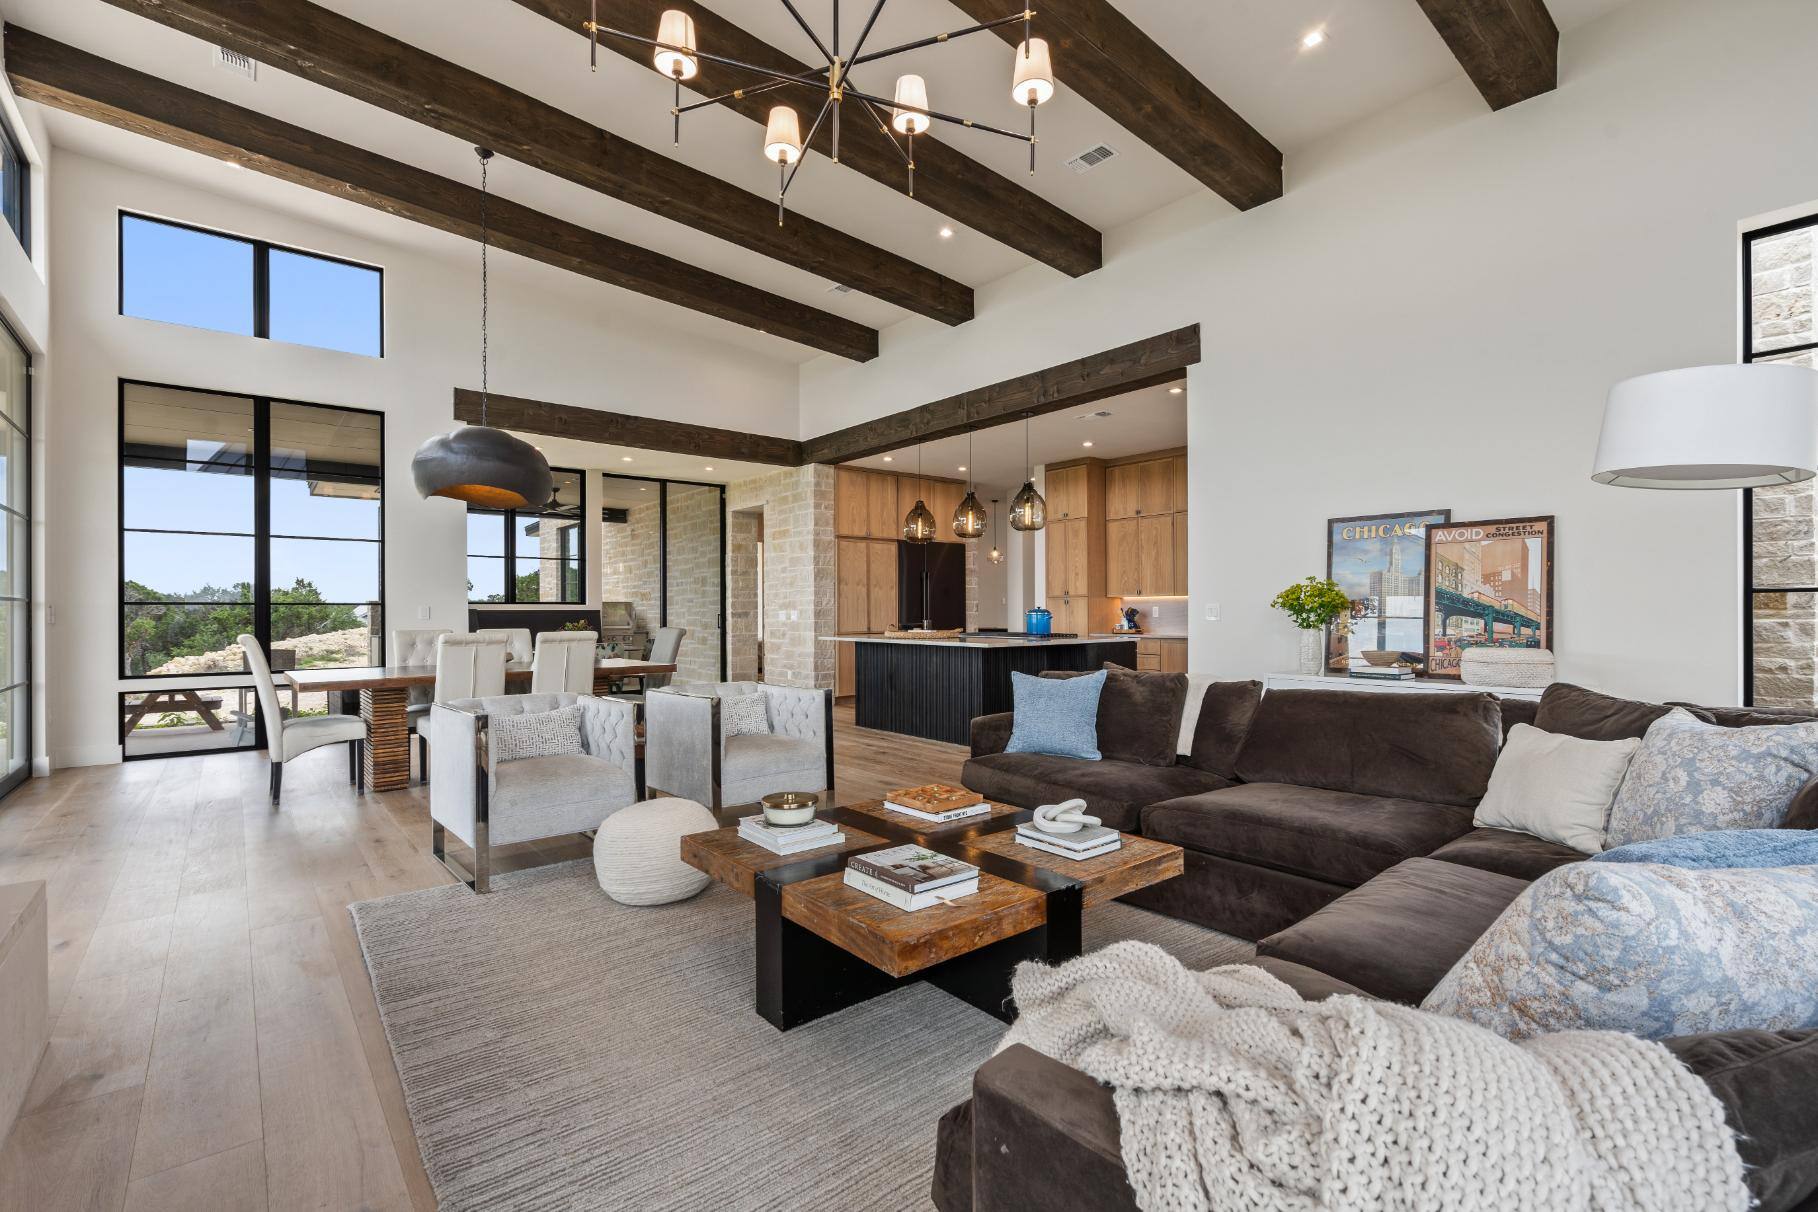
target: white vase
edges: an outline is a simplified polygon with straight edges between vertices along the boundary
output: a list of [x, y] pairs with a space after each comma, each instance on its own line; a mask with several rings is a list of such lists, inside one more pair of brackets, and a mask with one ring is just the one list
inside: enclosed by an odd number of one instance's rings
[[1325, 634], [1322, 628], [1301, 629], [1299, 652], [1299, 673], [1303, 675], [1318, 675], [1324, 672], [1325, 654]]

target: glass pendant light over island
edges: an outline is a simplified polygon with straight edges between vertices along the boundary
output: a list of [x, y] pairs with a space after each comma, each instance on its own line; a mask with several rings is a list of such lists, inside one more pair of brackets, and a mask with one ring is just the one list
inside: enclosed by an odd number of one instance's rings
[[[902, 534], [904, 540], [912, 543], [925, 544], [934, 540], [938, 533], [937, 522], [919, 491], [917, 498], [904, 520]], [[917, 448], [917, 478], [918, 488], [925, 488], [921, 475], [921, 447]]]
[[[914, 196], [914, 139], [938, 121], [1027, 143], [1031, 175], [1036, 171], [1034, 109], [1056, 95], [1052, 63], [1047, 41], [1030, 36], [1035, 12], [1029, 8], [1006, 16], [867, 53], [863, 49], [888, 0], [877, 0], [851, 50], [842, 49], [838, 2], [834, 3], [830, 38], [823, 41], [789, 0], [782, 4], [827, 63], [815, 70], [771, 68], [699, 49], [693, 18], [679, 8], [662, 11], [654, 39], [599, 23], [599, 0], [593, 0], [592, 19], [583, 24], [590, 36], [590, 62], [597, 68], [598, 40], [602, 34], [652, 48], [654, 68], [674, 83], [673, 124], [678, 144], [682, 116], [699, 108], [747, 100], [757, 94], [800, 88], [815, 95], [819, 108], [804, 139], [797, 109], [784, 103], [771, 109], [764, 142], [764, 157], [779, 164], [779, 218], [796, 170], [824, 122], [829, 128], [828, 155], [835, 164], [840, 160], [842, 110], [848, 102], [858, 105], [857, 117], [875, 127], [889, 141], [907, 171], [909, 196]], [[899, 74], [891, 98], [860, 90], [853, 77], [853, 70], [907, 52], [942, 46], [960, 37], [1021, 23], [1023, 36], [1016, 50], [1011, 96], [1030, 113], [1027, 134], [932, 109], [926, 80], [920, 74]], [[724, 91], [684, 105], [680, 95], [682, 83], [697, 78], [703, 64], [712, 64], [751, 77], [735, 81], [720, 73], [714, 83]]]
[[1046, 501], [1033, 485], [1032, 465], [1029, 453], [1029, 433], [1030, 417], [1025, 414], [1025, 453], [1026, 479], [1025, 484], [1012, 500], [1010, 508], [1010, 526], [1019, 531], [1038, 531], [1045, 528]]
[[955, 536], [965, 540], [980, 538], [987, 528], [987, 516], [976, 495], [975, 486], [970, 477], [970, 469], [975, 465], [973, 457], [973, 440], [969, 433], [968, 438], [968, 491], [952, 517], [952, 525]]

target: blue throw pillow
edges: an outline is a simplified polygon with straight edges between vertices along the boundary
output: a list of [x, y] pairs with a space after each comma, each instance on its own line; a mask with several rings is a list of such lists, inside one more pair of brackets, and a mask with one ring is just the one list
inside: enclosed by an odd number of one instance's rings
[[1795, 829], [1745, 829], [1711, 831], [1629, 844], [1594, 855], [1590, 861], [1621, 863], [1651, 863], [1690, 869], [1769, 868], [1818, 865], [1818, 831]]
[[1108, 675], [1103, 670], [1077, 678], [1053, 679], [1012, 672], [1013, 731], [1005, 753], [1035, 753], [1094, 761], [1100, 760], [1096, 724], [1099, 700]]

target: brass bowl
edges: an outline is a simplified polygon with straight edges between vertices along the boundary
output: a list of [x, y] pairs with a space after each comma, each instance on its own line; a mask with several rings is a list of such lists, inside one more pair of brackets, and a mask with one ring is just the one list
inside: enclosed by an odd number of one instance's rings
[[760, 802], [766, 822], [776, 827], [795, 827], [805, 825], [812, 821], [820, 802], [820, 792], [789, 791], [763, 796]]
[[1402, 653], [1398, 650], [1365, 650], [1361, 655], [1370, 666], [1377, 667], [1389, 667], [1394, 665], [1402, 659]]

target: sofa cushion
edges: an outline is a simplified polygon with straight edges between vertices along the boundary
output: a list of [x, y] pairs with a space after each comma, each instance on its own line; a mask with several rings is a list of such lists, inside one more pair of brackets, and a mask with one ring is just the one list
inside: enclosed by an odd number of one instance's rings
[[1602, 851], [1609, 811], [1641, 740], [1632, 738], [1610, 741], [1593, 741], [1544, 731], [1529, 725], [1516, 725], [1510, 732], [1495, 767], [1488, 790], [1475, 811], [1474, 825], [1518, 831], [1569, 846], [1587, 855]]
[[493, 766], [489, 804], [488, 841], [497, 845], [564, 835], [597, 828], [609, 814], [638, 800], [634, 777], [614, 762], [585, 754], [564, 754], [520, 759]]
[[1736, 1135], [1750, 1193], [1757, 1199], [1756, 1212], [1790, 1212], [1818, 1192], [1818, 1099], [1818, 1029], [1786, 1032], [1753, 1030], [1680, 1036], [1661, 1041], [1692, 1073], [1701, 1078], [1725, 1107], [1726, 1120]]
[[1207, 686], [1200, 701], [1187, 760], [1190, 765], [1229, 780], [1236, 779], [1235, 766], [1238, 752], [1250, 728], [1263, 695], [1263, 684], [1258, 681], [1235, 681], [1231, 682], [1214, 682]]
[[1539, 700], [1503, 697], [1498, 699], [1498, 707], [1502, 729], [1505, 738], [1516, 724], [1526, 724], [1534, 727], [1539, 708]]
[[1526, 880], [1533, 880], [1566, 863], [1584, 860], [1586, 856], [1570, 847], [1520, 832], [1496, 828], [1478, 828], [1434, 851], [1427, 857]]
[[1680, 707], [1650, 725], [1610, 811], [1606, 840], [1609, 847], [1714, 829], [1777, 828], [1788, 818], [1795, 798], [1818, 774], [1818, 722], [1727, 728], [1702, 721]]
[[1278, 690], [1265, 694], [1237, 757], [1236, 774], [1245, 783], [1278, 783], [1472, 808], [1485, 792], [1503, 734], [1496, 698], [1480, 693], [1418, 693], [1372, 694], [1319, 690]]
[[1544, 690], [1533, 724], [1542, 730], [1589, 740], [1604, 741], [1643, 737], [1653, 722], [1672, 710], [1666, 705], [1617, 698], [1568, 683], [1555, 682]]
[[1334, 976], [1378, 997], [1417, 1006], [1528, 885], [1528, 881], [1425, 857], [1404, 861], [1298, 923], [1259, 942], [1258, 955], [1292, 961]]
[[1143, 835], [1196, 850], [1346, 886], [1356, 886], [1409, 857], [1422, 856], [1471, 830], [1470, 813], [1462, 809], [1424, 802], [1273, 783], [1253, 783], [1151, 805], [1142, 814]]
[[962, 768], [962, 784], [992, 800], [1027, 808], [1077, 797], [1087, 800], [1087, 812], [1101, 818], [1105, 826], [1133, 833], [1140, 829], [1140, 809], [1151, 803], [1229, 786], [1225, 779], [1187, 766], [1154, 767], [1113, 761], [1088, 762], [1039, 754], [997, 753], [969, 759]]
[[1188, 682], [1185, 673], [1139, 672], [1109, 663], [1104, 666], [1106, 682], [1099, 700], [1097, 719], [1098, 746], [1104, 759], [1154, 766], [1173, 766], [1176, 761], [1181, 718], [1184, 709]]
[[1108, 676], [1104, 671], [1067, 680], [1048, 679], [1012, 671], [1013, 722], [1006, 752], [1045, 754], [1098, 762], [1103, 757], [1097, 743], [1097, 716], [1099, 701]]
[[1322, 1001], [1329, 997], [1340, 994], [1367, 997], [1372, 996], [1361, 989], [1313, 968], [1274, 957], [1259, 956], [1249, 962], [1283, 981], [1306, 1001]]

